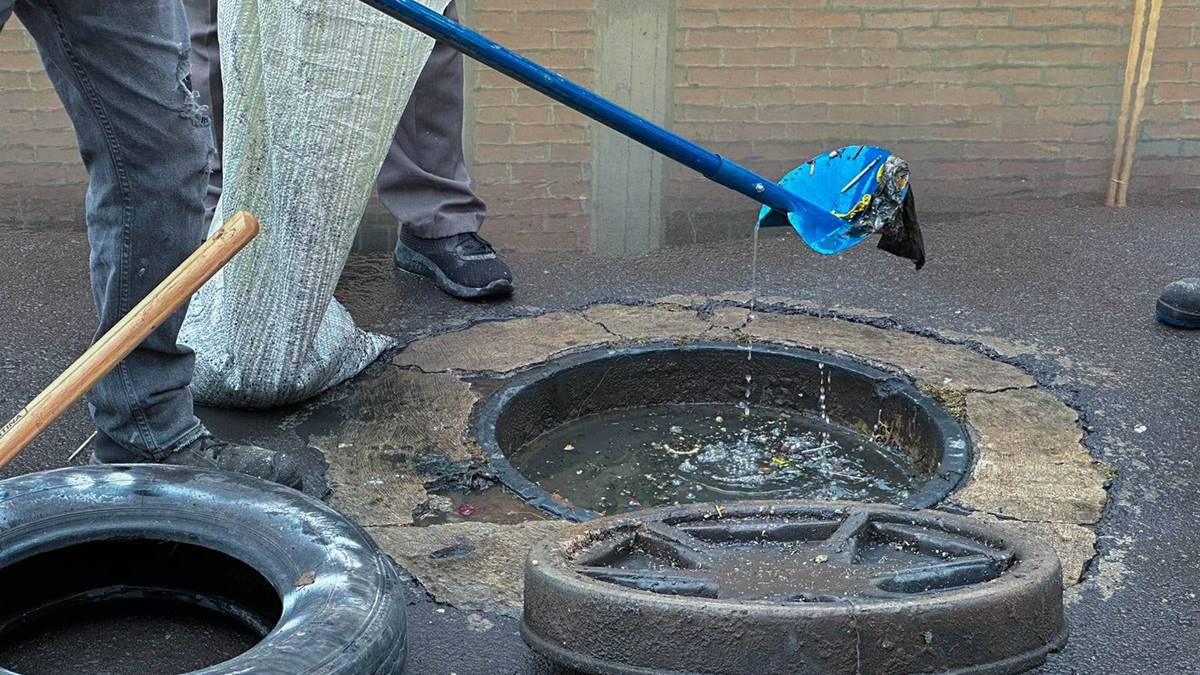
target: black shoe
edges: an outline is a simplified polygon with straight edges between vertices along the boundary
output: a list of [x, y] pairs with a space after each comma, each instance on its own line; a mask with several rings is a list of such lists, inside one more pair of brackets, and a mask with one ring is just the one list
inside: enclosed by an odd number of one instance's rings
[[1160, 321], [1174, 327], [1186, 329], [1200, 329], [1200, 278], [1192, 278], [1178, 281], [1171, 284], [1164, 290], [1157, 304], [1157, 314]]
[[432, 278], [441, 290], [459, 299], [482, 299], [510, 295], [513, 291], [512, 275], [510, 269], [488, 242], [475, 233], [467, 233], [435, 239], [423, 239], [410, 234], [402, 227], [395, 253], [395, 261], [398, 267], [408, 272]]
[[[234, 444], [218, 440], [210, 436], [206, 436], [171, 454], [159, 463], [163, 464], [207, 468], [242, 474], [283, 485], [299, 490], [303, 483], [303, 478], [298, 464], [285, 454], [256, 446]], [[93, 454], [92, 464], [110, 463]]]

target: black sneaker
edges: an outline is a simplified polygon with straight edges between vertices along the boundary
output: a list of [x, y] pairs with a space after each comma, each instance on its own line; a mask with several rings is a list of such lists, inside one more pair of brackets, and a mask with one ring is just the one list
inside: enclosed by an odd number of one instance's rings
[[[301, 489], [303, 478], [298, 464], [285, 454], [256, 446], [233, 444], [206, 436], [171, 454], [159, 463], [163, 464], [206, 468], [241, 474], [281, 484], [290, 488]], [[108, 463], [93, 454], [92, 464]]]
[[1171, 284], [1164, 290], [1157, 304], [1157, 312], [1158, 318], [1161, 322], [1178, 328], [1189, 329], [1200, 329], [1200, 278], [1192, 278], [1178, 281]]
[[475, 233], [467, 233], [435, 239], [423, 239], [410, 234], [402, 227], [395, 253], [395, 261], [398, 267], [408, 272], [432, 278], [441, 290], [459, 299], [482, 299], [510, 295], [513, 291], [512, 275], [510, 269], [488, 242]]

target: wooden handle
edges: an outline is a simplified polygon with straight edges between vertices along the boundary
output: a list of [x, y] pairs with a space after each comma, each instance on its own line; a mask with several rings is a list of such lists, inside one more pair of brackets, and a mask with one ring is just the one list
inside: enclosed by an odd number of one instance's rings
[[1118, 122], [1118, 131], [1107, 194], [1106, 203], [1109, 207], [1116, 207], [1119, 183], [1120, 183], [1134, 86], [1136, 81], [1138, 61], [1141, 55], [1144, 29], [1146, 0], [1136, 0], [1135, 5], [1122, 92], [1121, 110]]
[[258, 221], [250, 213], [238, 212], [122, 319], [99, 339], [77, 360], [10, 421], [0, 428], [0, 468], [5, 466], [67, 409], [83, 396], [186, 302], [218, 271], [259, 233]]
[[1126, 136], [1126, 143], [1120, 177], [1117, 185], [1116, 206], [1122, 208], [1126, 207], [1132, 167], [1134, 161], [1141, 123], [1141, 119], [1145, 103], [1145, 93], [1150, 80], [1163, 4], [1162, 0], [1150, 0], [1150, 9], [1139, 73], [1131, 116], [1129, 132]]

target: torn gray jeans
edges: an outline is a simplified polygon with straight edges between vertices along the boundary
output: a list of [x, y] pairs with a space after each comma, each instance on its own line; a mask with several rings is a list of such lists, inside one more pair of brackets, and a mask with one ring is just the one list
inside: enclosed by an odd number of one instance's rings
[[[86, 201], [92, 291], [99, 316], [98, 337], [114, 325], [200, 245], [204, 228], [201, 200], [207, 183], [211, 138], [207, 118], [192, 96], [188, 79], [188, 33], [180, 0], [125, 0], [116, 3], [81, 0], [0, 0], [0, 26], [15, 12], [36, 41], [49, 76], [72, 121], [90, 181]], [[157, 329], [89, 394], [90, 409], [100, 435], [94, 448], [102, 459], [159, 459], [206, 433], [195, 416], [189, 384], [193, 373], [193, 352], [176, 341], [184, 315], [182, 310]]]
[[[196, 399], [214, 405], [255, 408], [271, 407], [307, 399], [357, 374], [393, 343], [389, 338], [360, 330], [333, 295], [377, 176], [404, 109], [433, 46], [434, 41], [356, 0], [330, 0], [318, 3], [296, 0], [221, 0], [218, 15], [225, 102], [224, 183], [212, 229], [239, 209], [251, 212], [261, 221], [261, 235], [195, 295], [181, 337], [197, 351]], [[443, 11], [447, 0], [422, 0], [436, 11]]]

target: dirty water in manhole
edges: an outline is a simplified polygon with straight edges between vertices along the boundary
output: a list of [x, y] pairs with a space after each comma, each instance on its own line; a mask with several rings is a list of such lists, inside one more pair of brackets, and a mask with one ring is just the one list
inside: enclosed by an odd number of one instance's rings
[[568, 494], [575, 504], [601, 513], [640, 508], [644, 505], [676, 504], [750, 498], [805, 498], [902, 503], [919, 487], [923, 472], [912, 457], [896, 446], [885, 446], [860, 433], [808, 415], [760, 406], [745, 408], [716, 404], [676, 404], [605, 411], [572, 420], [539, 436], [517, 450], [509, 459], [517, 470], [552, 493]]
[[570, 356], [511, 378], [482, 404], [475, 419], [476, 438], [503, 483], [523, 498], [552, 514], [577, 520], [652, 506], [758, 498], [847, 499], [923, 507], [934, 505], [955, 488], [970, 464], [967, 436], [956, 420], [933, 400], [918, 393], [907, 379], [839, 357], [763, 344], [755, 345], [753, 360], [747, 360], [745, 344], [659, 344], [618, 350], [602, 349]]

